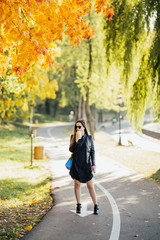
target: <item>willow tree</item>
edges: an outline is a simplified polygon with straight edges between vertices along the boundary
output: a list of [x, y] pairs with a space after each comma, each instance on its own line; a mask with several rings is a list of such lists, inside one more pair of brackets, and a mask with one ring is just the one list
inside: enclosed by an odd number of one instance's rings
[[148, 106], [151, 107], [154, 113], [156, 112], [160, 117], [160, 38], [160, 6], [158, 0], [121, 0], [112, 2], [115, 7], [115, 15], [111, 23], [105, 22], [105, 43], [106, 49], [107, 71], [108, 83], [113, 80], [114, 70], [115, 68], [118, 74], [116, 81], [118, 81], [120, 86], [123, 86], [123, 100], [127, 106], [129, 118], [137, 128], [141, 128], [143, 124], [143, 117]]

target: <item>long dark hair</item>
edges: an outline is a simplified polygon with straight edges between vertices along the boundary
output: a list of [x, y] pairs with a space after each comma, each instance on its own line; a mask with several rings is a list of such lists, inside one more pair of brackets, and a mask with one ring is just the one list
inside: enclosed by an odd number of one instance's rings
[[86, 135], [89, 135], [88, 132], [86, 125], [85, 120], [81, 119], [78, 119], [75, 124], [74, 127], [74, 137], [76, 133], [76, 125], [78, 122], [81, 123], [84, 128], [84, 131]]

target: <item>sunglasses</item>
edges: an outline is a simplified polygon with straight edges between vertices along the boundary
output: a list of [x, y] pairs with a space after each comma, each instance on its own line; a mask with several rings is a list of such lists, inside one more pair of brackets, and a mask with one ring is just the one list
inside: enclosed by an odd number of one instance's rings
[[81, 126], [75, 126], [75, 129], [79, 128], [80, 130], [81, 128]]

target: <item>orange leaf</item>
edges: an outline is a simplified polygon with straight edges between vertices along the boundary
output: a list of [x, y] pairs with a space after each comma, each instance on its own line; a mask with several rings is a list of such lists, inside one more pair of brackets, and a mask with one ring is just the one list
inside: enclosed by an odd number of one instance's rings
[[28, 231], [32, 230], [32, 226], [28, 226], [24, 229], [27, 231]]

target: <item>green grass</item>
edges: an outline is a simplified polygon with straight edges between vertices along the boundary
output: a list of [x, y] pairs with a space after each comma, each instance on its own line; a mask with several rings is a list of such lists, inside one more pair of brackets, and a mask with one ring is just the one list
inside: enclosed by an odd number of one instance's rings
[[53, 122], [53, 123], [57, 121], [58, 120], [49, 115], [45, 114], [34, 113], [33, 120], [38, 120], [38, 123], [46, 123], [51, 122], [49, 123]]
[[160, 183], [160, 169], [155, 172], [157, 173], [152, 174], [151, 178], [155, 180], [156, 182]]
[[4, 240], [9, 239], [14, 239], [15, 240], [20, 238], [38, 222], [39, 222], [46, 212], [53, 206], [52, 199], [50, 195], [51, 181], [51, 175], [49, 170], [48, 161], [47, 159], [37, 161], [33, 160], [33, 166], [30, 165], [30, 142], [29, 131], [28, 127], [22, 125], [20, 126], [15, 126], [11, 124], [6, 125], [1, 125], [0, 128], [0, 239]]
[[68, 120], [68, 116], [66, 115], [59, 115], [55, 117], [55, 118], [50, 115], [44, 114], [34, 113], [33, 121], [34, 120], [38, 120], [38, 123], [55, 123], [60, 121], [64, 121], [67, 122]]

